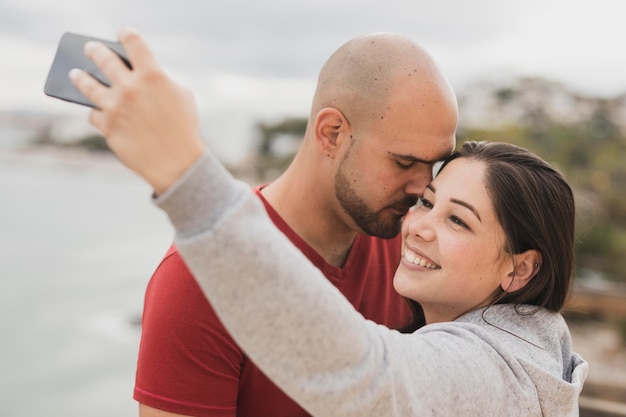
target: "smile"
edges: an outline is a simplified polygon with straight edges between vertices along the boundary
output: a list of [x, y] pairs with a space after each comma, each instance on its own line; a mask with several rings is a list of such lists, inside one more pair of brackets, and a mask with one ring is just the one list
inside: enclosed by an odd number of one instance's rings
[[420, 257], [413, 252], [408, 249], [405, 249], [404, 258], [407, 261], [412, 264], [427, 268], [428, 269], [440, 269], [440, 267], [426, 259]]

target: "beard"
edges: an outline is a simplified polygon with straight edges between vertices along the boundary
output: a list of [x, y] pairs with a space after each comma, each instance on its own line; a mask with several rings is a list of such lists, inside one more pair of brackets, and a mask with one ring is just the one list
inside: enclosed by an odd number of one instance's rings
[[335, 176], [335, 193], [336, 197], [343, 209], [353, 220], [356, 224], [365, 234], [378, 237], [384, 239], [389, 239], [394, 237], [400, 232], [404, 215], [399, 215], [396, 213], [386, 213], [385, 208], [406, 208], [406, 211], [417, 202], [417, 198], [409, 196], [402, 200], [393, 203], [379, 211], [372, 210], [364, 199], [360, 197], [352, 186], [344, 171], [344, 164], [348, 155], [346, 155], [343, 160]]

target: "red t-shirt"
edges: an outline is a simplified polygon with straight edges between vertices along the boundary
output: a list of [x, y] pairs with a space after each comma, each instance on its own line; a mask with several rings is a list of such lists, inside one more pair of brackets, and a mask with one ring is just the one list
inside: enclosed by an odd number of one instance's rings
[[[142, 322], [142, 332], [137, 369], [134, 399], [143, 404], [169, 412], [200, 417], [226, 416], [233, 417], [304, 417], [309, 415], [274, 385], [247, 357], [230, 337], [179, 255], [173, 244], [153, 275], [147, 287]], [[392, 279], [400, 258], [400, 236], [388, 241], [358, 234], [345, 265], [341, 268], [330, 265], [292, 230], [257, 191], [275, 225], [304, 253], [365, 317], [392, 328], [400, 328], [411, 320], [411, 313], [406, 301], [393, 290]]]

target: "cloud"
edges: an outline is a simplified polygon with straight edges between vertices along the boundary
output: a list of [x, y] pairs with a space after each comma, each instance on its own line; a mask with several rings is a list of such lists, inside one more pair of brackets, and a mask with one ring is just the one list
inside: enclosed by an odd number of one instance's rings
[[63, 32], [69, 31], [113, 39], [120, 27], [133, 26], [145, 35], [159, 60], [166, 70], [194, 91], [207, 120], [205, 125], [213, 138], [249, 135], [259, 117], [275, 118], [298, 112], [305, 116], [317, 73], [330, 54], [345, 41], [360, 34], [382, 31], [398, 32], [417, 40], [430, 51], [457, 90], [477, 79], [510, 74], [545, 76], [591, 94], [617, 95], [626, 92], [626, 54], [622, 53], [622, 42], [626, 37], [626, 27], [622, 21], [626, 7], [622, 0], [477, 0], [469, 1], [447, 0], [430, 1], [420, 0], [324, 0], [295, 2], [286, 0], [214, 0], [210, 2], [191, 0], [98, 0], [22, 0], [18, 2], [0, 1], [0, 47], [3, 52], [3, 63], [0, 67], [0, 110], [27, 109], [80, 112], [72, 105], [59, 103], [43, 95], [43, 85], [59, 39]]

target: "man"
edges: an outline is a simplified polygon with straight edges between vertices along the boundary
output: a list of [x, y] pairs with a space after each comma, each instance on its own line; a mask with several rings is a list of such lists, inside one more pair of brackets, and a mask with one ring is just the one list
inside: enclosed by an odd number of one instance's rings
[[[400, 257], [400, 241], [398, 235], [403, 217], [430, 181], [433, 163], [445, 157], [454, 148], [458, 109], [454, 93], [432, 59], [421, 47], [401, 36], [383, 33], [357, 37], [338, 49], [321, 70], [302, 146], [289, 168], [274, 182], [258, 189], [257, 193], [275, 224], [342, 292], [365, 317], [390, 327], [400, 328], [410, 323], [412, 316], [407, 304], [393, 291], [392, 278]], [[140, 403], [140, 417], [152, 417], [182, 415], [201, 416], [300, 417], [308, 414], [272, 384], [230, 338], [173, 246], [156, 270], [147, 288], [134, 398]]]

